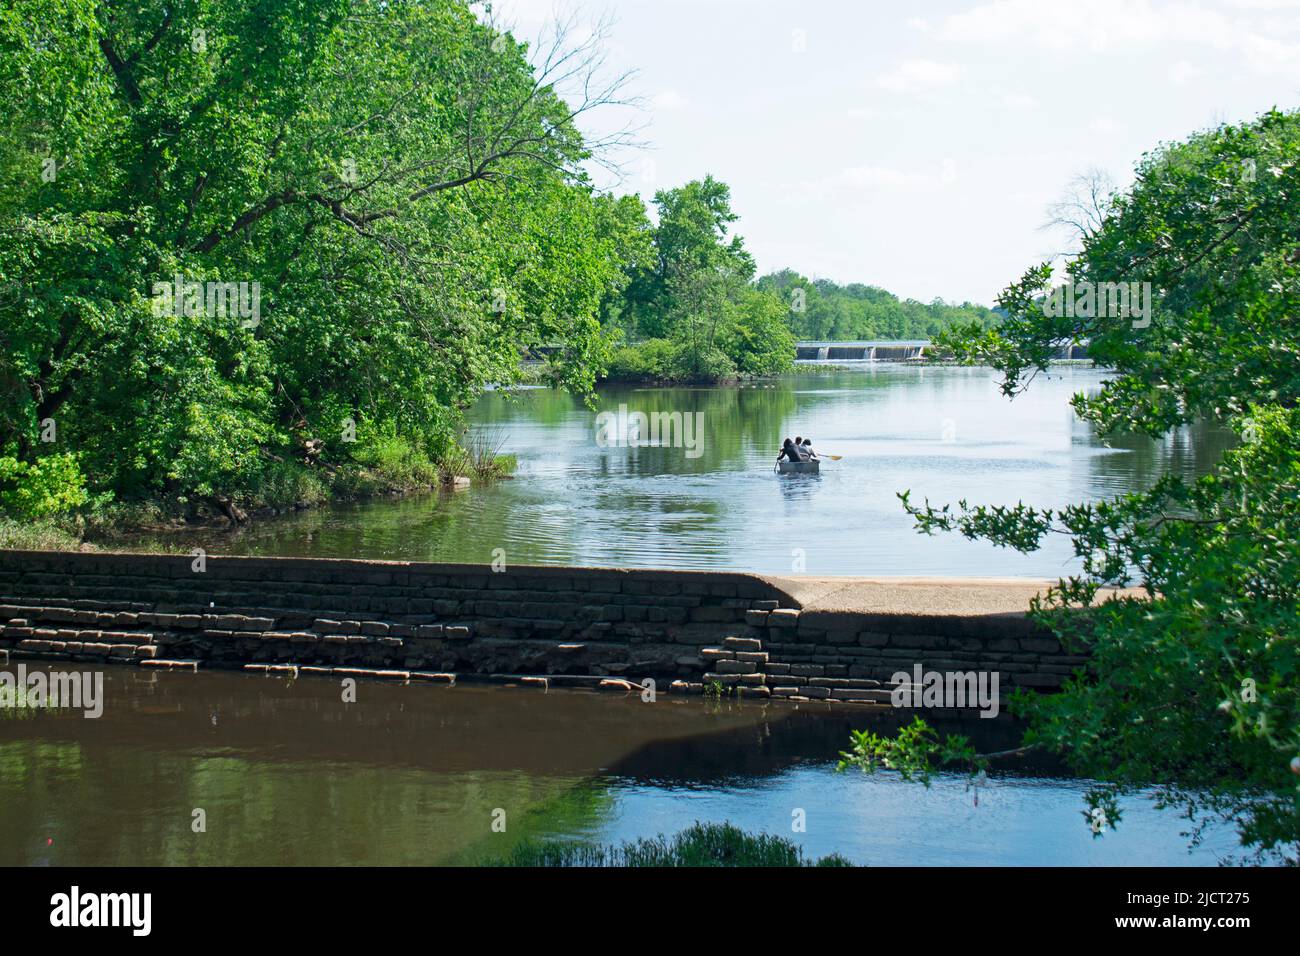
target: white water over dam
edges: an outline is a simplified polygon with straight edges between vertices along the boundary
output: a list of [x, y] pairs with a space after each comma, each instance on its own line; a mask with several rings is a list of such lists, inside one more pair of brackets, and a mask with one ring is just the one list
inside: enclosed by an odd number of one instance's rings
[[[796, 341], [796, 361], [871, 361], [896, 362], [917, 360], [925, 357], [933, 344], [928, 340], [866, 340], [862, 341]], [[1086, 344], [1063, 346], [1054, 357], [1060, 360], [1078, 360], [1088, 358], [1088, 348]]]

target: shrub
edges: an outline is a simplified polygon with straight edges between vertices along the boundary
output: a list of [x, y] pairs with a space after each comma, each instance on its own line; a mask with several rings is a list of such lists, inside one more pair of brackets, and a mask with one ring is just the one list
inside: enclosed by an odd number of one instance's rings
[[269, 464], [254, 484], [240, 496], [242, 504], [254, 507], [264, 505], [277, 507], [304, 502], [313, 505], [324, 503], [329, 498], [330, 490], [319, 472], [297, 461], [282, 461]]
[[673, 343], [665, 339], [648, 339], [638, 343], [622, 346], [615, 350], [610, 362], [606, 377], [613, 380], [632, 381], [660, 381], [669, 379], [673, 374], [676, 350]]
[[439, 471], [426, 455], [393, 429], [377, 430], [367, 424], [358, 428], [357, 441], [352, 451], [353, 459], [373, 473], [373, 477], [387, 487], [402, 489], [436, 484]]
[[34, 519], [65, 514], [86, 503], [89, 499], [85, 486], [85, 481], [76, 456], [67, 452], [38, 458], [35, 462], [22, 462], [13, 454], [0, 455], [0, 511], [17, 518]]

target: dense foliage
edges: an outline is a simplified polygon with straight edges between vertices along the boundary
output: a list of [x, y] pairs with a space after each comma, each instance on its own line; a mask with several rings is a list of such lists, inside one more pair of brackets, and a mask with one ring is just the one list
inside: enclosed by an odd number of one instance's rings
[[858, 340], [915, 340], [932, 339], [953, 326], [974, 324], [990, 328], [1002, 319], [997, 311], [969, 303], [949, 304], [937, 299], [927, 304], [908, 299], [902, 300], [882, 289], [857, 283], [841, 286], [827, 279], [810, 280], [789, 269], [763, 276], [757, 283], [759, 290], [774, 292], [790, 306], [790, 328], [796, 339], [845, 341]]
[[598, 194], [584, 170], [603, 144], [584, 142], [576, 120], [590, 109], [619, 102], [621, 78], [603, 78], [598, 36], [574, 45], [561, 29], [531, 49], [458, 0], [306, 0], [289, 6], [269, 0], [18, 0], [0, 13], [0, 86], [8, 109], [0, 119], [0, 319], [0, 511], [26, 519], [115, 498], [218, 509], [237, 521], [250, 504], [323, 501], [333, 495], [426, 484], [464, 460], [462, 412], [486, 385], [521, 381], [521, 356], [544, 345], [548, 382], [587, 392], [608, 366], [624, 377], [721, 379], [786, 370], [793, 356], [787, 304], [753, 286], [753, 262], [734, 234], [727, 186], [710, 178], [656, 194], [657, 226], [639, 197]]
[[[608, 348], [599, 323], [601, 303], [626, 280], [618, 204], [592, 193], [581, 165], [589, 156], [574, 116], [615, 95], [595, 81], [577, 83], [585, 95], [566, 103], [556, 89], [599, 61], [582, 49], [528, 50], [454, 0], [135, 0], [15, 0], [0, 13], [0, 269], [0, 447], [23, 460], [74, 451], [92, 486], [128, 497], [234, 498], [289, 461], [327, 468], [352, 462], [368, 440], [399, 442], [416, 458], [436, 462], [457, 446], [462, 410], [486, 382], [515, 382], [522, 347], [560, 343], [551, 374], [564, 386], [589, 389]], [[178, 283], [198, 283], [197, 295], [165, 296]], [[240, 289], [242, 312], [219, 298]]]
[[[1115, 795], [1127, 788], [1158, 784], [1158, 800], [1202, 821], [1218, 816], [1233, 821], [1253, 853], [1296, 861], [1300, 850], [1300, 382], [1300, 113], [1270, 112], [1252, 123], [1209, 130], [1143, 157], [1132, 190], [1113, 199], [1070, 268], [1070, 283], [1150, 282], [1154, 306], [1149, 320], [1113, 314], [1059, 315], [1045, 305], [1052, 270], [1046, 265], [1032, 269], [1000, 297], [1009, 319], [995, 331], [969, 328], [946, 343], [962, 356], [1000, 368], [1008, 395], [1023, 389], [1059, 345], [1088, 340], [1093, 355], [1116, 371], [1098, 394], [1076, 398], [1076, 411], [1103, 432], [1135, 430], [1157, 435], [1202, 416], [1225, 421], [1242, 437], [1211, 474], [1193, 482], [1166, 476], [1144, 493], [1056, 510], [1027, 507], [912, 507], [922, 531], [949, 530], [1030, 551], [1051, 533], [1069, 535], [1085, 572], [1062, 581], [1031, 612], [1068, 644], [1091, 655], [1091, 664], [1057, 696], [1022, 696], [1013, 703], [1031, 721], [1027, 743], [1059, 752], [1077, 771], [1103, 782], [1090, 796], [1089, 818], [1099, 832], [1116, 822]], [[1098, 595], [1102, 584], [1137, 585], [1138, 596]], [[872, 767], [872, 755], [857, 753], [850, 762]]]
[[729, 187], [711, 177], [656, 194], [657, 226], [646, 222], [640, 231], [649, 244], [628, 262], [626, 290], [606, 304], [607, 322], [623, 331], [631, 343], [615, 352], [609, 373], [616, 378], [658, 380], [721, 380], [743, 375], [770, 375], [790, 369], [795, 349], [788, 325], [789, 304], [752, 283], [755, 265], [740, 236], [730, 231], [737, 217], [731, 208]]

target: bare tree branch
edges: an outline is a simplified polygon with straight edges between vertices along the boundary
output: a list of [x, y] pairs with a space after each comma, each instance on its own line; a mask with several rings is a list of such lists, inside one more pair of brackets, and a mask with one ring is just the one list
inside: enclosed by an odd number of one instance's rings
[[1048, 220], [1039, 229], [1063, 231], [1068, 237], [1068, 249], [1055, 251], [1052, 256], [1071, 256], [1077, 254], [1083, 244], [1097, 234], [1110, 211], [1118, 186], [1109, 173], [1098, 167], [1090, 167], [1072, 177], [1062, 197], [1047, 207]]

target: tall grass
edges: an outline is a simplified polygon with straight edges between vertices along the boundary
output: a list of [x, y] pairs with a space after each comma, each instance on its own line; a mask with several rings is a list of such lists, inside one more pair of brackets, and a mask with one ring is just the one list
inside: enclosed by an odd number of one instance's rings
[[46, 550], [57, 551], [76, 550], [82, 546], [81, 533], [74, 523], [52, 519], [17, 520], [0, 516], [0, 549], [25, 550]]
[[848, 860], [836, 854], [813, 860], [805, 858], [801, 848], [786, 839], [765, 834], [751, 835], [728, 823], [714, 824], [698, 823], [671, 837], [660, 836], [614, 845], [587, 844], [551, 841], [525, 841], [492, 865], [516, 867], [758, 867], [853, 866]]
[[505, 433], [497, 428], [474, 433], [469, 436], [462, 446], [439, 462], [439, 472], [445, 482], [456, 476], [466, 476], [482, 481], [497, 480], [511, 475], [517, 466], [516, 456], [500, 454], [505, 441]]

